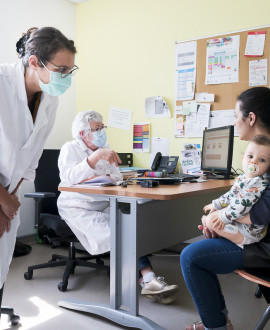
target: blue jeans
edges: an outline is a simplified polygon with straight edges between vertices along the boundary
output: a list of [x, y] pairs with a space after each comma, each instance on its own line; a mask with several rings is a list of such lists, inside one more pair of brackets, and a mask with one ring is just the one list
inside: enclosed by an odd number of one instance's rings
[[152, 266], [148, 257], [149, 256], [143, 256], [139, 257], [139, 278], [143, 277], [142, 276], [140, 270], [144, 268], [148, 267], [152, 268]]
[[180, 259], [181, 266], [184, 279], [193, 299], [202, 321], [206, 329], [211, 329], [226, 330], [226, 319], [227, 311], [224, 298], [221, 289], [217, 274], [227, 274], [244, 267], [243, 258], [243, 250], [235, 244], [228, 240], [223, 238], [216, 239], [206, 239], [189, 245], [181, 252]]

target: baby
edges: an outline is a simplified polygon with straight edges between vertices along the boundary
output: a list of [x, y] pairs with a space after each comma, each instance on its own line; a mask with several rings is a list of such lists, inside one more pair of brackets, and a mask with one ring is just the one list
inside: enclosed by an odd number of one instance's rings
[[267, 230], [266, 226], [241, 223], [239, 219], [248, 213], [253, 205], [258, 201], [269, 182], [270, 158], [270, 138], [262, 135], [256, 135], [248, 144], [242, 158], [242, 165], [244, 173], [236, 178], [232, 188], [226, 193], [217, 199], [213, 200], [211, 204], [205, 206], [203, 210], [211, 213], [216, 211], [216, 218], [203, 216], [202, 221], [204, 225], [213, 230], [220, 236], [228, 239], [235, 243], [241, 247], [245, 245], [260, 241], [265, 235]]

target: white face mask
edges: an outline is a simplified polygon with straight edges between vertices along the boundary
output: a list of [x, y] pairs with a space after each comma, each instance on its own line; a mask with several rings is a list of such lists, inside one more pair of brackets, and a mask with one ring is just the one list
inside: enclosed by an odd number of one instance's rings
[[42, 91], [48, 93], [49, 95], [56, 96], [62, 95], [70, 86], [71, 84], [71, 76], [69, 75], [65, 77], [61, 77], [61, 74], [57, 72], [51, 71], [42, 63], [42, 64], [47, 70], [50, 74], [50, 80], [48, 84], [43, 83], [40, 79], [39, 84]]
[[105, 129], [100, 129], [102, 130], [98, 131], [92, 133], [93, 139], [91, 142], [93, 144], [97, 147], [101, 147], [105, 145], [106, 144], [106, 140], [107, 138]]

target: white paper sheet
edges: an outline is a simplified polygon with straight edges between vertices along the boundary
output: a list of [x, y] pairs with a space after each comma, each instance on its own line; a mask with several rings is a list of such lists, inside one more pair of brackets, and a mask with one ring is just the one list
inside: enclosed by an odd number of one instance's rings
[[234, 36], [222, 37], [207, 40], [206, 72], [205, 84], [217, 84], [239, 82], [239, 44], [240, 38], [239, 34]]
[[[235, 111], [234, 109], [232, 110], [220, 110], [210, 111], [210, 115], [209, 126], [208, 128], [212, 128], [225, 126], [230, 125], [234, 125], [235, 117]], [[236, 127], [234, 127], [234, 136], [238, 136], [238, 133]]]
[[259, 32], [251, 32], [248, 34], [245, 51], [245, 56], [262, 56], [263, 54], [265, 42], [265, 31], [261, 31]]
[[110, 107], [108, 120], [107, 125], [108, 126], [120, 129], [126, 130], [130, 130], [131, 119], [132, 115], [132, 111], [130, 110], [123, 109], [114, 107]]
[[254, 86], [267, 85], [267, 59], [263, 59], [259, 60], [249, 61], [249, 86]]
[[102, 186], [108, 186], [115, 185], [116, 183], [110, 176], [104, 175], [100, 175], [102, 176], [96, 176], [82, 181], [78, 186], [83, 186], [81, 185], [88, 186], [97, 186], [95, 187]]
[[206, 93], [206, 92], [204, 93], [195, 93], [195, 101], [198, 102], [214, 102], [214, 97], [215, 95], [210, 93]]
[[196, 79], [196, 64], [197, 42], [193, 40], [192, 42], [176, 43], [175, 48], [175, 101], [184, 100], [190, 100], [194, 98], [195, 85]]
[[170, 140], [169, 138], [153, 137], [152, 136], [151, 143], [151, 152], [149, 158], [149, 167], [151, 168], [154, 158], [157, 152], [161, 152], [162, 156], [169, 156], [169, 144]]
[[185, 126], [186, 137], [202, 137], [203, 135], [203, 130], [208, 127], [209, 123], [210, 111], [210, 104], [206, 103], [198, 103], [197, 106], [197, 112], [193, 113], [195, 112], [190, 113], [190, 115], [186, 116], [186, 128]]
[[165, 100], [160, 96], [156, 96], [154, 97], [149, 97], [145, 99], [145, 113], [147, 118], [158, 118], [171, 117], [171, 115], [169, 107]]

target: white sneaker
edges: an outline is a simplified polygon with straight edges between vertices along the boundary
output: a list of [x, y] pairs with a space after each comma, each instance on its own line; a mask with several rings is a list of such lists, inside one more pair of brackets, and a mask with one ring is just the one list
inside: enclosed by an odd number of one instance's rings
[[165, 282], [163, 277], [155, 277], [153, 280], [147, 283], [144, 283], [144, 285], [141, 291], [141, 294], [146, 296], [150, 298], [154, 298], [157, 302], [165, 304], [169, 304], [175, 300], [175, 294], [178, 290], [178, 286], [176, 285], [169, 285]]

